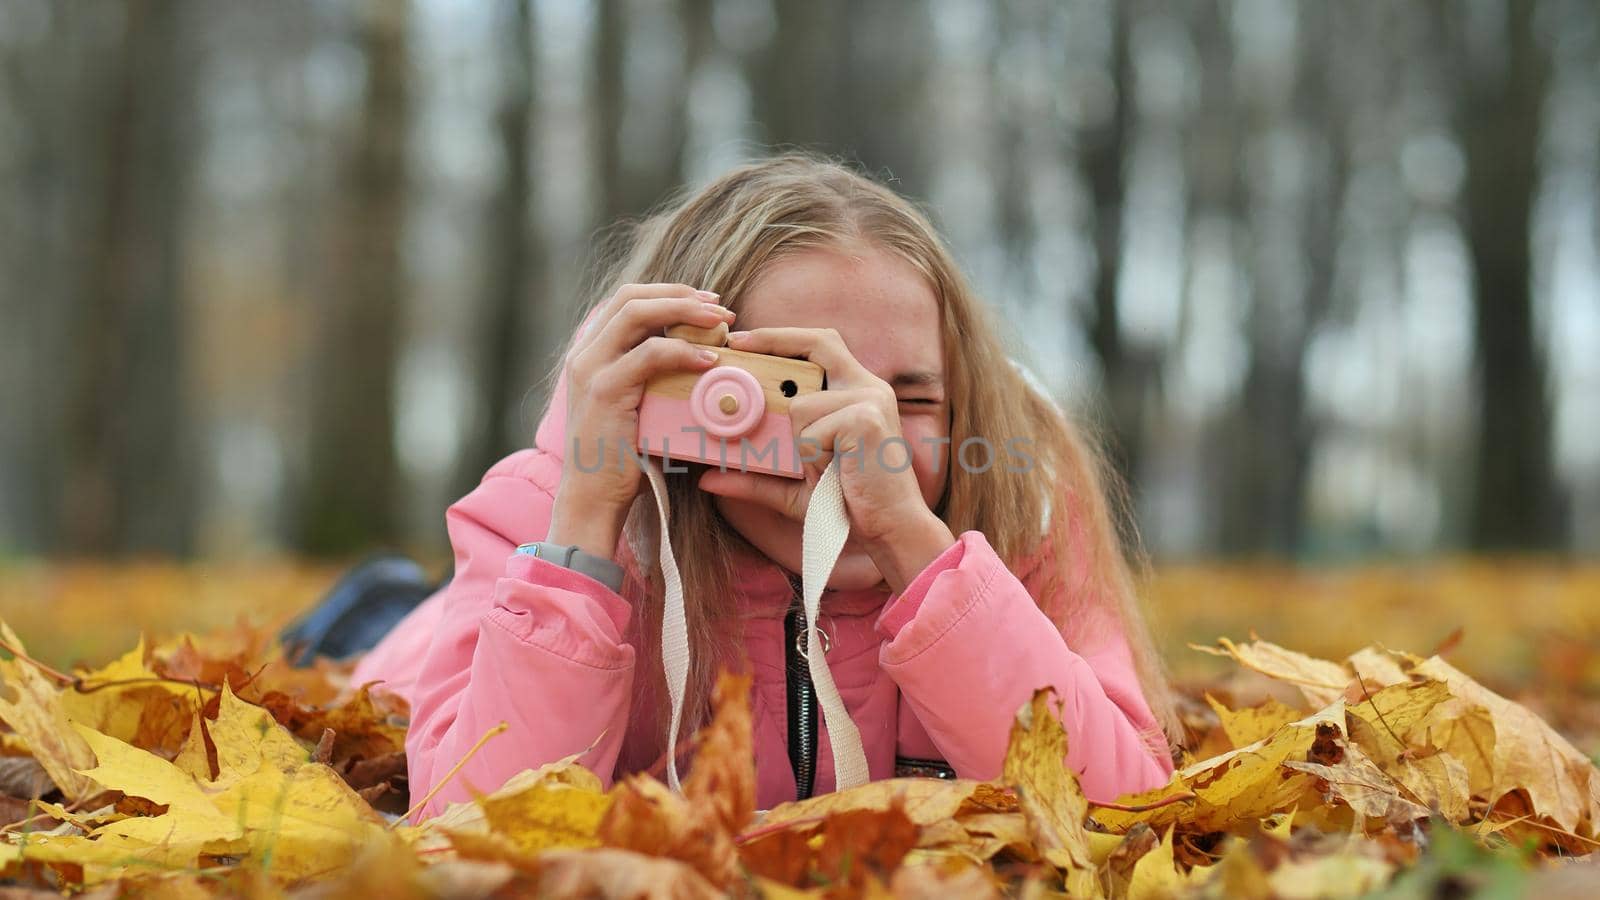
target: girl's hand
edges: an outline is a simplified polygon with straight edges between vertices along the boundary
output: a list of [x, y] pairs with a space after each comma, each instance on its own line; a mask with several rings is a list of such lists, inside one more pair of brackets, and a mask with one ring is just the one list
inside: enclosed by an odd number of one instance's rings
[[766, 328], [729, 334], [730, 348], [785, 357], [803, 357], [824, 367], [829, 389], [797, 398], [789, 404], [793, 431], [802, 453], [818, 457], [807, 463], [805, 480], [747, 472], [708, 470], [701, 478], [700, 487], [712, 494], [761, 503], [795, 521], [803, 521], [814, 485], [835, 454], [841, 456], [839, 473], [853, 538], [860, 542], [896, 593], [955, 540], [947, 526], [929, 509], [912, 465], [911, 449], [901, 431], [897, 399], [890, 385], [870, 372], [851, 354], [839, 334], [832, 329]]
[[612, 558], [629, 508], [639, 488], [642, 474], [626, 452], [635, 446], [638, 429], [638, 410], [646, 383], [655, 376], [676, 371], [703, 371], [715, 366], [716, 354], [706, 348], [662, 336], [663, 329], [680, 323], [708, 329], [733, 320], [734, 314], [717, 303], [718, 295], [681, 284], [627, 284], [601, 305], [565, 358], [567, 411], [563, 469], [554, 504], [548, 541], [576, 546], [598, 557]]

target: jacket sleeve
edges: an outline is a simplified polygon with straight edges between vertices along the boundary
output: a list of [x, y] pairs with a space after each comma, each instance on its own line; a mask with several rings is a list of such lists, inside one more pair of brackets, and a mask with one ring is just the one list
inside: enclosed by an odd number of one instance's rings
[[1173, 768], [1158, 726], [1144, 698], [1127, 644], [1118, 628], [1100, 637], [1093, 647], [1073, 647], [1036, 604], [1023, 583], [1005, 565], [979, 531], [968, 531], [924, 570], [885, 609], [876, 626], [887, 639], [879, 658], [933, 741], [959, 776], [987, 780], [1000, 774], [1014, 716], [1038, 688], [1051, 686], [1064, 704], [1062, 719], [1068, 738], [1067, 764], [1077, 773], [1089, 799], [1106, 802], [1126, 793], [1151, 789], [1167, 783]]
[[544, 560], [513, 553], [518, 544], [543, 538], [548, 530], [552, 498], [546, 490], [517, 475], [492, 475], [447, 512], [447, 525], [456, 557], [456, 571], [418, 677], [406, 743], [411, 794], [418, 798], [437, 785], [487, 731], [504, 721], [509, 729], [486, 743], [419, 814], [419, 819], [435, 815], [452, 802], [469, 798], [470, 788], [489, 793], [519, 771], [573, 755], [609, 785], [620, 750], [630, 705], [634, 650], [624, 639], [631, 609], [622, 597], [593, 579]]

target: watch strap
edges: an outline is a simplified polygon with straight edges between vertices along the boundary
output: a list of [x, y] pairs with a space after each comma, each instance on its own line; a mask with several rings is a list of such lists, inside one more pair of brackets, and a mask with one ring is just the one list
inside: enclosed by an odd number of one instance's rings
[[534, 556], [591, 577], [619, 595], [623, 586], [624, 569], [614, 561], [588, 553], [575, 546], [562, 545], [543, 541], [537, 541], [517, 546], [516, 554]]

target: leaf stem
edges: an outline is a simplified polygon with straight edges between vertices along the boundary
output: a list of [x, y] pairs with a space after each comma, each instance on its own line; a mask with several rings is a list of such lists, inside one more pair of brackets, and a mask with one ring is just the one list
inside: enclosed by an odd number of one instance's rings
[[1112, 802], [1098, 802], [1090, 800], [1089, 805], [1100, 808], [1130, 813], [1144, 812], [1160, 808], [1177, 803], [1191, 801], [1198, 798], [1194, 791], [1182, 791], [1145, 804], [1123, 804]]
[[408, 820], [428, 803], [490, 739], [508, 730], [509, 726], [506, 722], [502, 722], [487, 731], [447, 773], [444, 777], [401, 817], [390, 824], [387, 829], [392, 830]]

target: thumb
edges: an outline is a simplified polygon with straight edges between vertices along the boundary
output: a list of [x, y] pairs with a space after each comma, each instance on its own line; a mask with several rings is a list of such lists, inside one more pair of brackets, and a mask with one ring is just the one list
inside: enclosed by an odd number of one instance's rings
[[732, 499], [753, 502], [767, 507], [793, 520], [804, 522], [811, 487], [806, 481], [761, 473], [728, 471], [709, 469], [700, 478], [699, 487], [707, 493]]

